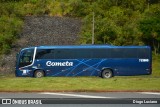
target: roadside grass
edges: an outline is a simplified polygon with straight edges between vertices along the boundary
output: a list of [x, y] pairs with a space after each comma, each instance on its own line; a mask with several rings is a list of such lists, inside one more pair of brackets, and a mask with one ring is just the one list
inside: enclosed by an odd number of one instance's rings
[[0, 75], [0, 90], [1, 92], [6, 91], [20, 91], [24, 92], [45, 91], [70, 91], [93, 91], [97, 92], [110, 91], [160, 91], [160, 56], [153, 56], [153, 64], [152, 68], [153, 70], [152, 75], [132, 76], [119, 76], [108, 79], [104, 79], [97, 77], [46, 77], [42, 78], [20, 77], [16, 77], [12, 74], [13, 75]]
[[152, 75], [151, 76], [155, 77], [159, 77], [160, 79], [160, 55], [156, 55], [156, 57], [153, 53], [152, 62]]
[[160, 78], [149, 78], [138, 76], [140, 77], [116, 77], [109, 79], [104, 79], [96, 77], [53, 77], [35, 78], [28, 78], [30, 77], [25, 78], [17, 77], [19, 78], [11, 77], [5, 77], [1, 78], [0, 85], [0, 91], [43, 91], [99, 91], [97, 92], [102, 91], [160, 91], [160, 87], [159, 82], [160, 84]]

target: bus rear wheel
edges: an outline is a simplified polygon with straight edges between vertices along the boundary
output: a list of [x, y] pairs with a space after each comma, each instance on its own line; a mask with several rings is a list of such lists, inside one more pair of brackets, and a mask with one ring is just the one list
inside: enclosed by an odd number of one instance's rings
[[113, 72], [109, 69], [106, 69], [102, 71], [102, 78], [111, 78], [113, 76]]
[[44, 72], [41, 70], [36, 70], [34, 74], [34, 77], [39, 78], [44, 77]]

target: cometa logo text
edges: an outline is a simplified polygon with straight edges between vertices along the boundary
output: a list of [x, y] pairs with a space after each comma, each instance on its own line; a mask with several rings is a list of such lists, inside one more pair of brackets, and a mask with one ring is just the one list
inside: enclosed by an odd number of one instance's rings
[[73, 66], [73, 62], [67, 62], [69, 61], [63, 62], [57, 62], [47, 61], [46, 64], [48, 66]]

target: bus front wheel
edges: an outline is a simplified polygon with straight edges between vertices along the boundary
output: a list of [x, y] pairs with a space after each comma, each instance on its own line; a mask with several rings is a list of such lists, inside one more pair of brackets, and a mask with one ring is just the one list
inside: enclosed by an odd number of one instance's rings
[[109, 69], [106, 69], [102, 71], [102, 78], [111, 78], [113, 76], [113, 72]]
[[34, 77], [39, 78], [44, 77], [44, 72], [41, 70], [36, 70], [34, 74]]

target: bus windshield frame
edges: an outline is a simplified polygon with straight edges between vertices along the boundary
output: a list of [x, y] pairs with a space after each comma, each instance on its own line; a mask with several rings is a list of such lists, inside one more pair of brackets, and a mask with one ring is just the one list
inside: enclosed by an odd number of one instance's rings
[[19, 68], [26, 67], [32, 65], [33, 61], [34, 53], [34, 49], [24, 49], [26, 50], [22, 50], [19, 57], [19, 62], [18, 66]]

